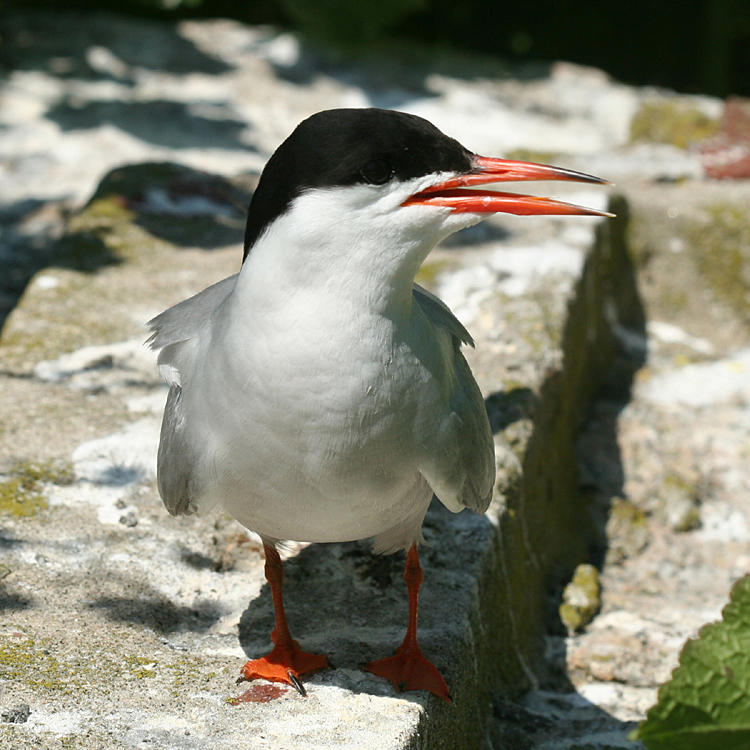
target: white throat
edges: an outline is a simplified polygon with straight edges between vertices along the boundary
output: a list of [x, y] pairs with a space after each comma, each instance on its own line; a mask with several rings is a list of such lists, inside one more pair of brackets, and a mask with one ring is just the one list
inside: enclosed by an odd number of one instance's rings
[[451, 215], [450, 209], [418, 206], [401, 207], [403, 200], [427, 181], [423, 179], [389, 189], [377, 186], [363, 185], [309, 191], [298, 197], [285, 212], [271, 224], [251, 249], [241, 272], [237, 290], [247, 304], [275, 305], [292, 295], [310, 295], [313, 300], [327, 298], [349, 303], [388, 315], [407, 314], [411, 307], [412, 285], [418, 269], [433, 247], [446, 236], [483, 218], [474, 214]]

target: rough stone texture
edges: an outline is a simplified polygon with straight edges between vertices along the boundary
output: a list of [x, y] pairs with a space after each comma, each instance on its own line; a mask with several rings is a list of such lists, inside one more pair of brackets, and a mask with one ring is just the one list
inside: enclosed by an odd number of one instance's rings
[[[732, 579], [747, 570], [748, 491], [747, 300], [747, 186], [706, 184], [697, 152], [681, 149], [685, 123], [672, 115], [643, 142], [631, 125], [656, 94], [619, 85], [600, 72], [561, 64], [525, 77], [498, 64], [465, 60], [362, 61], [355, 66], [330, 61], [291, 36], [223, 21], [163, 25], [112, 16], [12, 15], [3, 20], [8, 77], [0, 90], [0, 167], [3, 173], [0, 308], [6, 320], [0, 340], [0, 608], [0, 710], [11, 717], [28, 703], [27, 721], [0, 723], [0, 743], [9, 747], [318, 748], [639, 747], [626, 738], [675, 662], [680, 643], [718, 613]], [[496, 503], [485, 517], [433, 509], [427, 519], [421, 627], [425, 650], [445, 672], [456, 700], [449, 706], [419, 693], [398, 695], [359, 665], [390, 652], [402, 636], [407, 611], [399, 557], [371, 557], [365, 543], [287, 548], [288, 608], [293, 630], [307, 648], [328, 652], [335, 667], [308, 679], [309, 698], [265, 685], [233, 685], [243, 659], [266, 650], [273, 616], [258, 543], [225, 517], [171, 519], [161, 506], [154, 484], [155, 445], [165, 391], [142, 344], [145, 319], [238, 268], [245, 205], [266, 156], [303, 116], [327, 106], [391, 106], [422, 114], [478, 152], [551, 160], [616, 179], [628, 200], [614, 199], [617, 221], [584, 219], [494, 219], [452, 239], [433, 254], [419, 275], [450, 304], [478, 341], [469, 356], [486, 398], [496, 438], [499, 471]], [[556, 617], [563, 589], [583, 560], [601, 565], [602, 610], [584, 632], [568, 638]], [[702, 128], [722, 111], [716, 100], [660, 94]], [[602, 191], [554, 189], [573, 202], [603, 202]]]
[[718, 619], [733, 582], [750, 571], [750, 516], [747, 499], [750, 488], [750, 395], [748, 391], [748, 336], [750, 328], [742, 277], [730, 258], [750, 252], [746, 207], [750, 202], [750, 184], [725, 182], [669, 185], [630, 184], [626, 189], [633, 217], [628, 242], [638, 267], [639, 289], [646, 314], [648, 338], [639, 343], [649, 360], [636, 372], [631, 394], [604, 391], [577, 442], [582, 478], [606, 520], [607, 547], [602, 551], [602, 610], [585, 631], [567, 639], [562, 634], [548, 637], [548, 665], [559, 669], [554, 691], [531, 692], [522, 705], [555, 721], [552, 725], [526, 733], [533, 747], [558, 750], [581, 746], [641, 748], [641, 744], [626, 741], [627, 732], [655, 701], [658, 686], [669, 678], [683, 643], [706, 623]]
[[[489, 730], [491, 696], [534, 684], [544, 629], [543, 591], [581, 558], [594, 528], [579, 529], [583, 509], [575, 485], [573, 438], [596, 381], [595, 369], [606, 367], [612, 345], [610, 328], [602, 323], [603, 298], [621, 304], [611, 287], [623, 261], [621, 236], [609, 224], [584, 262], [593, 233], [582, 220], [567, 242], [547, 251], [547, 270], [516, 281], [515, 295], [496, 291], [480, 304], [485, 320], [474, 328], [479, 343], [473, 364], [487, 394], [502, 466], [496, 503], [486, 518], [466, 513], [456, 517], [436, 506], [427, 521], [422, 618], [422, 644], [447, 673], [456, 703], [450, 706], [418, 694], [396, 699], [378, 679], [359, 671], [359, 664], [386, 653], [400, 641], [406, 607], [398, 558], [372, 558], [364, 544], [294, 547], [297, 556], [287, 565], [289, 610], [295, 634], [312, 650], [327, 652], [337, 668], [308, 679], [308, 701], [283, 688], [277, 701], [231, 705], [225, 699], [266, 693], [232, 687], [243, 647], [249, 655], [265, 650], [273, 614], [263, 580], [259, 547], [225, 519], [169, 519], [154, 489], [154, 459], [164, 394], [151, 357], [136, 339], [106, 345], [107, 336], [136, 335], [155, 297], [183, 296], [207, 282], [186, 254], [211, 254], [212, 273], [229, 273], [223, 262], [237, 259], [237, 251], [187, 250], [163, 238], [180, 232], [171, 223], [193, 221], [191, 238], [204, 236], [214, 219], [154, 214], [141, 196], [143, 183], [156, 192], [189, 194], [183, 168], [147, 165], [110, 172], [85, 208], [72, 217], [60, 245], [64, 253], [83, 233], [95, 248], [68, 269], [49, 268], [35, 278], [8, 319], [3, 338], [6, 367], [22, 404], [34, 397], [47, 403], [47, 419], [67, 421], [70, 399], [56, 400], [57, 392], [73, 393], [82, 419], [102, 406], [117, 415], [95, 438], [49, 456], [71, 459], [76, 481], [46, 487], [47, 509], [8, 521], [11, 620], [4, 652], [8, 700], [28, 699], [34, 707], [25, 735], [49, 742], [57, 733], [88, 746], [130, 745], [147, 740], [169, 747], [226, 746], [239, 742], [237, 715], [251, 710], [270, 747], [289, 746], [302, 739], [315, 747], [371, 747], [386, 736], [393, 745], [474, 747]], [[37, 458], [37, 429], [12, 409], [6, 419], [14, 434], [12, 449], [15, 460]], [[189, 290], [175, 290], [174, 270], [186, 263]], [[87, 266], [103, 255], [113, 260], [92, 276]], [[540, 241], [539, 230], [527, 239], [520, 228], [513, 234], [522, 245]], [[21, 471], [17, 465], [8, 467], [8, 483]], [[559, 234], [560, 219], [544, 231]], [[587, 336], [601, 347], [580, 345]], [[589, 376], [568, 374], [573, 366]], [[585, 300], [577, 286], [591, 290]], [[198, 719], [209, 709], [213, 720]]]

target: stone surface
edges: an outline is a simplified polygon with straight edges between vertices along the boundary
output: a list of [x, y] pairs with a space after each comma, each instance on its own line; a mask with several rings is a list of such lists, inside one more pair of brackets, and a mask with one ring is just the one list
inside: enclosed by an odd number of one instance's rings
[[[608, 512], [606, 562], [602, 570], [602, 610], [585, 631], [570, 638], [551, 637], [548, 644], [550, 664], [557, 664], [565, 684], [610, 715], [608, 740], [597, 735], [597, 717], [588, 705], [579, 717], [589, 727], [585, 733], [562, 715], [551, 731], [535, 734], [536, 747], [560, 750], [589, 743], [596, 747], [642, 747], [625, 741], [626, 733], [655, 701], [658, 686], [669, 678], [683, 643], [706, 623], [718, 619], [733, 582], [750, 571], [750, 510], [747, 499], [750, 488], [750, 399], [745, 389], [748, 378], [746, 355], [750, 324], [735, 296], [722, 293], [737, 278], [731, 274], [721, 285], [701, 271], [708, 259], [721, 267], [724, 253], [746, 253], [750, 247], [734, 225], [722, 234], [722, 222], [709, 223], [706, 217], [716, 205], [736, 211], [750, 199], [748, 184], [685, 184], [671, 186], [633, 185], [626, 190], [633, 215], [629, 244], [638, 264], [639, 289], [648, 320], [648, 361], [636, 374], [629, 398], [611, 392], [597, 402], [592, 416], [579, 437], [578, 455], [595, 502]], [[558, 696], [529, 694], [523, 703], [538, 712], [553, 707]], [[624, 723], [613, 737], [612, 717]]]
[[[5, 324], [3, 343], [7, 380], [16, 384], [19, 403], [38, 397], [57, 421], [70, 422], [103, 408], [118, 416], [92, 426], [93, 437], [46, 448], [47, 457], [69, 459], [75, 481], [50, 479], [43, 494], [47, 502], [32, 515], [8, 519], [8, 623], [3, 651], [7, 700], [28, 699], [34, 707], [22, 741], [65, 742], [91, 747], [152, 741], [168, 747], [237, 745], [247, 728], [235, 716], [250, 711], [272, 747], [289, 747], [302, 740], [315, 747], [372, 747], [375, 737], [387, 737], [392, 747], [430, 746], [439, 739], [472, 747], [489, 731], [491, 695], [533, 684], [544, 625], [543, 594], [547, 581], [580, 559], [588, 534], [578, 532], [574, 473], [557, 479], [563, 465], [573, 466], [572, 437], [587, 400], [581, 379], [566, 378], [561, 364], [567, 355], [584, 369], [605, 366], [585, 347], [574, 346], [586, 327], [600, 328], [601, 302], [581, 302], [576, 285], [587, 282], [598, 296], [623, 247], [602, 231], [596, 246], [589, 219], [570, 224], [534, 272], [519, 258], [547, 233], [560, 237], [561, 219], [526, 236], [522, 225], [510, 233], [519, 245], [501, 260], [496, 239], [486, 249], [451, 247], [470, 277], [490, 279], [460, 295], [481, 313], [474, 330], [479, 346], [470, 356], [488, 397], [501, 465], [496, 503], [486, 518], [434, 508], [426, 522], [421, 630], [423, 646], [447, 674], [456, 701], [450, 707], [419, 693], [400, 697], [359, 665], [386, 653], [400, 641], [406, 608], [398, 558], [372, 558], [365, 543], [306, 547], [291, 545], [286, 599], [294, 632], [310, 650], [327, 652], [336, 668], [307, 679], [307, 701], [282, 687], [271, 701], [264, 687], [233, 686], [243, 653], [262, 654], [273, 622], [263, 575], [260, 546], [224, 517], [177, 519], [167, 517], [155, 491], [155, 456], [165, 389], [139, 339], [74, 346], [117, 336], [127, 325], [135, 337], [156, 295], [168, 302], [207, 283], [200, 254], [210, 255], [212, 273], [225, 274], [239, 250], [190, 250], [163, 238], [171, 222], [185, 219], [162, 213], [150, 226], [157, 242], [142, 229], [152, 211], [137, 200], [143, 181], [158, 191], [185, 177], [181, 169], [146, 164], [134, 180], [135, 166], [107, 174], [90, 202], [70, 219], [61, 248], [88, 231], [98, 239], [94, 252], [118, 259], [95, 273], [72, 267], [58, 286], [33, 281]], [[13, 421], [13, 409], [5, 418], [15, 435], [11, 446], [17, 460], [40, 453], [35, 420]], [[552, 481], [570, 495], [551, 513], [570, 534], [550, 537], [545, 515], [533, 506], [555, 501], [546, 488]], [[571, 405], [568, 417], [557, 419], [554, 404], [562, 398]], [[605, 328], [590, 335], [604, 347], [612, 345]], [[575, 323], [565, 317], [568, 305], [584, 306]], [[174, 272], [183, 262], [182, 283], [194, 287], [175, 289]], [[50, 266], [40, 278], [59, 278], [60, 270]], [[13, 482], [19, 469], [9, 464], [6, 482]], [[60, 310], [68, 311], [64, 331], [59, 331]], [[111, 299], [105, 328], [96, 327]], [[456, 283], [447, 281], [449, 302]], [[611, 304], [626, 306], [616, 294]]]
[[[0, 243], [0, 396], [0, 608], [0, 707], [5, 714], [29, 704], [26, 723], [0, 723], [0, 742], [9, 748], [254, 747], [512, 748], [639, 747], [626, 738], [667, 677], [683, 640], [720, 612], [732, 579], [747, 571], [748, 488], [747, 310], [745, 184], [705, 183], [699, 154], [665, 137], [634, 141], [631, 125], [654, 92], [618, 85], [601, 72], [561, 63], [532, 78], [471, 60], [362, 60], [354, 66], [329, 59], [289, 35], [218, 20], [167, 25], [111, 16], [34, 13], [3, 18], [7, 78], [0, 87], [0, 163], [4, 186]], [[398, 695], [359, 665], [390, 652], [401, 638], [407, 611], [399, 557], [371, 557], [366, 544], [287, 546], [288, 608], [293, 630], [307, 648], [328, 652], [335, 667], [307, 679], [308, 699], [280, 686], [233, 684], [244, 658], [267, 650], [273, 615], [258, 542], [225, 517], [168, 518], [154, 487], [155, 450], [165, 390], [143, 345], [143, 323], [154, 313], [238, 269], [245, 203], [267, 156], [299, 120], [322, 107], [393, 106], [423, 115], [478, 152], [550, 160], [618, 180], [617, 220], [497, 218], [453, 238], [428, 259], [419, 276], [450, 304], [478, 342], [468, 355], [487, 399], [499, 466], [496, 502], [485, 517], [433, 509], [426, 520], [421, 625], [425, 650], [446, 674], [456, 700], [449, 706], [420, 693]], [[582, 633], [567, 637], [555, 614], [576, 565], [584, 560], [600, 565], [602, 611]], [[718, 101], [660, 93], [661, 98], [710, 120], [720, 114]], [[603, 192], [554, 186], [557, 196], [603, 207]], [[684, 132], [670, 111], [666, 130]]]

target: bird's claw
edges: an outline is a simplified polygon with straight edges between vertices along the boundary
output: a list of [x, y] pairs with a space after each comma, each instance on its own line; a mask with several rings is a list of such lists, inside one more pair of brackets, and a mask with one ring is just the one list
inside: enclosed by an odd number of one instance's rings
[[292, 684], [302, 697], [306, 697], [307, 695], [306, 691], [303, 685], [296, 675], [290, 670], [287, 670], [287, 675], [291, 684]]

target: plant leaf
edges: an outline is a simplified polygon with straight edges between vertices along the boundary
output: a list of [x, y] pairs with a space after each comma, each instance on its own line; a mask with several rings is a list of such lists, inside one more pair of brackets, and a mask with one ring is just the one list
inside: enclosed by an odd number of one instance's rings
[[724, 608], [722, 621], [703, 626], [697, 639], [688, 640], [681, 651], [679, 663], [670, 680], [660, 688], [657, 704], [650, 709], [644, 722], [633, 737], [643, 742], [649, 750], [750, 750], [750, 574], [736, 582], [732, 589], [729, 604]]

